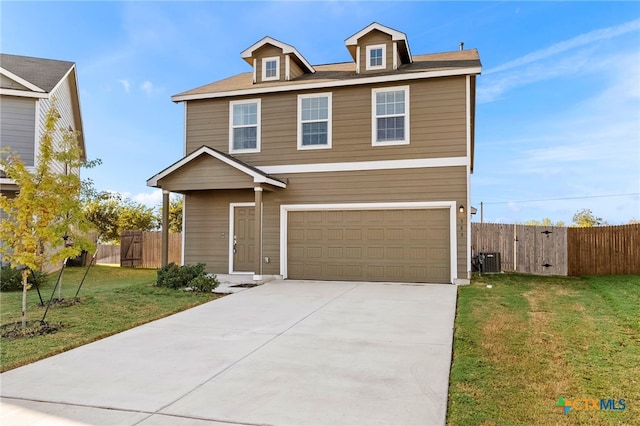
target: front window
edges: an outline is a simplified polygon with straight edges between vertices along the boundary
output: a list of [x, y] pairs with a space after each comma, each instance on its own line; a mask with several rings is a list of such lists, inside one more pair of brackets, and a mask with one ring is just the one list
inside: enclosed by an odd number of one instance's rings
[[298, 95], [298, 149], [318, 149], [331, 147], [331, 93], [323, 93], [325, 94], [302, 95]]
[[372, 145], [380, 145], [409, 144], [409, 87], [397, 87], [399, 88], [379, 89], [372, 90]]
[[386, 45], [374, 45], [372, 46], [367, 46], [366, 51], [367, 56], [366, 63], [366, 70], [378, 70], [386, 68]]
[[271, 57], [262, 59], [262, 80], [265, 81], [275, 80], [279, 80], [279, 66], [280, 64], [279, 57]]
[[260, 100], [253, 100], [249, 101], [230, 102], [230, 152], [259, 152], [260, 148]]

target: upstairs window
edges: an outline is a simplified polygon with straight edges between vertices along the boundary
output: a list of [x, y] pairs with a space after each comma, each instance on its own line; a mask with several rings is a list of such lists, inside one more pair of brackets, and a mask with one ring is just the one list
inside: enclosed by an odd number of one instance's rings
[[280, 57], [270, 57], [268, 58], [262, 58], [262, 81], [280, 80]]
[[247, 152], [260, 152], [260, 99], [257, 100], [235, 101], [230, 103], [230, 153]]
[[372, 145], [388, 145], [409, 144], [409, 86], [399, 87], [372, 90]]
[[382, 44], [383, 45], [372, 45], [366, 47], [366, 70], [377, 70], [386, 69], [386, 45]]
[[298, 149], [314, 149], [331, 148], [332, 140], [331, 134], [332, 130], [331, 120], [332, 114], [332, 98], [331, 93], [321, 93], [323, 94], [298, 95]]

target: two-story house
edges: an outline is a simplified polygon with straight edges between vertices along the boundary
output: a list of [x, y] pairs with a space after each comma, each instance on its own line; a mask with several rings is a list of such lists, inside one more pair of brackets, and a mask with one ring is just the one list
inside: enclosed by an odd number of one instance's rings
[[[84, 153], [85, 149], [75, 62], [63, 61], [6, 54], [0, 54], [0, 147], [7, 148], [18, 154], [26, 166], [32, 167], [37, 164], [40, 138], [45, 126], [45, 118], [51, 104], [55, 98], [59, 114], [58, 127], [79, 131], [79, 142]], [[20, 188], [0, 170], [0, 190], [3, 195], [11, 196]]]
[[172, 96], [172, 101], [184, 103], [185, 129], [185, 157], [149, 179], [146, 185], [163, 189], [166, 212], [169, 192], [184, 194], [183, 263], [203, 262], [214, 273], [253, 273], [256, 280], [270, 274], [292, 279], [464, 283], [470, 279], [469, 201], [469, 178], [473, 168], [476, 75], [482, 71], [477, 50], [460, 50], [444, 53], [413, 55], [405, 34], [375, 22], [345, 40], [352, 62], [312, 66], [295, 47], [266, 36], [240, 54], [253, 70]]

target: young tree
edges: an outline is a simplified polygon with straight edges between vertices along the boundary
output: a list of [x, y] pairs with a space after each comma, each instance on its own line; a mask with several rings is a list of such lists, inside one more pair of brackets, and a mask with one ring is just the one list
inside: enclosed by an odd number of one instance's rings
[[544, 218], [540, 221], [536, 220], [531, 220], [524, 222], [525, 225], [534, 226], [555, 226], [562, 227], [566, 225], [563, 221], [559, 221], [554, 224], [549, 218]]
[[84, 212], [88, 219], [97, 230], [99, 241], [115, 243], [119, 241], [121, 232], [125, 230], [141, 230], [150, 231], [158, 228], [159, 221], [152, 209], [124, 197], [120, 194], [106, 191], [102, 192], [92, 191], [92, 194], [85, 199], [84, 206]]
[[120, 233], [126, 230], [137, 230], [150, 231], [158, 229], [159, 225], [158, 217], [154, 213], [154, 209], [128, 199], [126, 199], [123, 203], [120, 214], [119, 223], [119, 229]]
[[[183, 200], [181, 196], [171, 198], [169, 204], [169, 232], [176, 233], [182, 232], [183, 208]], [[162, 208], [160, 208], [160, 217], [162, 212]]]
[[575, 213], [572, 219], [574, 224], [578, 227], [588, 227], [599, 226], [604, 224], [603, 219], [600, 217], [595, 216], [591, 210], [585, 208]]
[[3, 261], [8, 261], [11, 265], [22, 267], [22, 327], [26, 327], [26, 304], [27, 280], [31, 271], [41, 270], [46, 264], [77, 256], [85, 249], [91, 249], [93, 244], [86, 237], [89, 226], [82, 211], [79, 200], [81, 184], [79, 170], [83, 163], [76, 133], [70, 130], [57, 129], [58, 115], [55, 99], [46, 115], [44, 128], [40, 141], [37, 164], [31, 171], [18, 156], [6, 149], [0, 157], [0, 165], [7, 176], [15, 182], [19, 188], [19, 192], [12, 199], [0, 194], [0, 208], [6, 217], [0, 222], [0, 242]]

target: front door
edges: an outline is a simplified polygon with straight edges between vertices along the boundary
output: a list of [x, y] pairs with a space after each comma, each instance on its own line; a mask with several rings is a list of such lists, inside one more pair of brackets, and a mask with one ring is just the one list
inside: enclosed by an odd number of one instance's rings
[[232, 253], [233, 259], [233, 272], [252, 272], [255, 268], [254, 249], [255, 241], [254, 237], [255, 231], [255, 207], [238, 206], [240, 207], [234, 207], [234, 225]]

